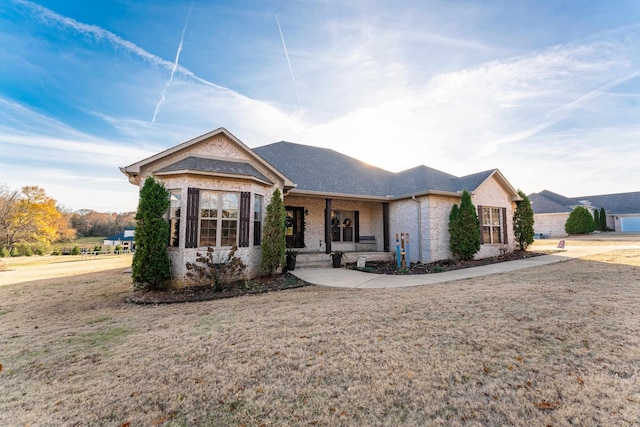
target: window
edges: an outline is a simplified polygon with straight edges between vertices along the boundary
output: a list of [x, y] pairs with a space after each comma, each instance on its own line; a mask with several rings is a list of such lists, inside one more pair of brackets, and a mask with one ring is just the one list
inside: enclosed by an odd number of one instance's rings
[[481, 225], [481, 243], [486, 244], [494, 244], [507, 243], [505, 223], [506, 223], [506, 208], [486, 207], [482, 207], [479, 207], [480, 211]]
[[218, 214], [218, 209], [219, 193], [210, 191], [201, 191], [200, 196], [200, 233], [199, 246], [217, 246]]
[[255, 247], [261, 245], [261, 232], [263, 201], [263, 197], [259, 195], [254, 195], [254, 215], [253, 219], [254, 223], [254, 232], [253, 243]]
[[237, 193], [222, 193], [222, 210], [221, 215], [222, 221], [220, 246], [232, 246], [236, 244], [237, 237], [239, 205], [239, 198]]
[[194, 248], [206, 246], [215, 247], [235, 246], [244, 247], [249, 246], [249, 233], [251, 193], [247, 192], [240, 193], [203, 190], [196, 188], [188, 188], [187, 194], [186, 213], [183, 217], [185, 223], [185, 248]]
[[336, 210], [331, 212], [331, 223], [332, 241], [339, 242], [351, 242], [358, 241], [357, 234], [358, 211], [352, 211]]
[[170, 206], [168, 212], [167, 217], [170, 227], [170, 238], [169, 245], [176, 248], [179, 244], [180, 219], [181, 199], [181, 190], [169, 190], [170, 200]]

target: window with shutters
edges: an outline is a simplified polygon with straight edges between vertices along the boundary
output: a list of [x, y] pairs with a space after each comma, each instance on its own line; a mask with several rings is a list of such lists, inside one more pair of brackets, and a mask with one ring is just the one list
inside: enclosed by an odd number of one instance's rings
[[176, 247], [179, 245], [179, 241], [181, 205], [181, 190], [169, 190], [170, 201], [170, 205], [169, 209], [167, 213], [167, 220], [170, 226], [170, 237], [169, 246]]
[[235, 193], [200, 190], [199, 211], [199, 234], [198, 247], [209, 246], [214, 247], [221, 246], [230, 246], [237, 245], [238, 231], [239, 205], [239, 194]]
[[505, 217], [506, 213], [505, 208], [481, 206], [481, 219], [480, 217], [481, 224], [482, 244], [495, 244], [506, 243], [505, 232]]

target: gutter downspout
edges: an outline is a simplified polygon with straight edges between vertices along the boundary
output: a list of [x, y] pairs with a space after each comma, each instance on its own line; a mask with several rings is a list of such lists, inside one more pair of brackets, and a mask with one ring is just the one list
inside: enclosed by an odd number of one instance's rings
[[415, 195], [414, 196], [413, 194], [412, 199], [414, 201], [418, 204], [417, 208], [418, 218], [418, 245], [419, 261], [421, 262], [423, 261], [422, 246], [422, 203], [421, 201], [417, 199]]

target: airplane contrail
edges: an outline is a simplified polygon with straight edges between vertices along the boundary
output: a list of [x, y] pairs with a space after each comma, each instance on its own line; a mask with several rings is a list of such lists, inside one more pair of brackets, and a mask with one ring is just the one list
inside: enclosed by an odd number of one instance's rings
[[179, 44], [176, 55], [175, 61], [172, 68], [171, 72], [170, 77], [162, 91], [161, 98], [158, 102], [155, 109], [151, 123], [155, 123], [159, 110], [161, 106], [165, 101], [165, 95], [166, 91], [173, 80], [175, 72], [177, 68], [180, 55], [183, 45], [184, 38], [188, 23], [193, 7], [193, 1], [189, 10], [189, 12], [183, 28]]
[[280, 34], [282, 42], [289, 68], [293, 83], [296, 94], [300, 109], [302, 110], [302, 106], [299, 93], [296, 82], [291, 64], [288, 53], [283, 35], [279, 21], [278, 17], [276, 14], [276, 19]]

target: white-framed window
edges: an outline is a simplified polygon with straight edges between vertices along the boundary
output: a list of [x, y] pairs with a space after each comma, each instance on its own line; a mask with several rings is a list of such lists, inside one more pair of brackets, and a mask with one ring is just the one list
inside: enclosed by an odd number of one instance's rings
[[505, 223], [505, 208], [481, 206], [481, 235], [483, 244], [497, 244], [506, 243], [505, 238]]
[[170, 226], [170, 235], [169, 246], [173, 247], [177, 247], [179, 245], [180, 231], [181, 200], [181, 190], [169, 190], [170, 204], [169, 209], [167, 215], [167, 220]]
[[237, 244], [238, 229], [239, 197], [238, 193], [223, 192], [204, 190], [200, 190], [200, 208], [199, 246], [209, 246], [213, 247], [228, 246], [232, 246]]
[[259, 195], [254, 195], [254, 202], [253, 219], [254, 225], [253, 246], [260, 246], [261, 244], [262, 225], [263, 207], [263, 196]]

